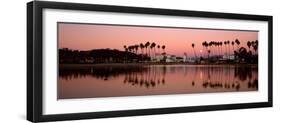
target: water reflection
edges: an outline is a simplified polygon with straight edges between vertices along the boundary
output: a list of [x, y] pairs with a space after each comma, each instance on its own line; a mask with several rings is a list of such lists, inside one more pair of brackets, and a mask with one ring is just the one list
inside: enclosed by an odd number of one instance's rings
[[134, 66], [130, 67], [124, 66], [111, 66], [107, 65], [103, 66], [96, 65], [98, 66], [80, 66], [70, 67], [68, 66], [64, 67], [60, 67], [59, 72], [59, 76], [60, 78], [68, 80], [69, 79], [74, 79], [83, 77], [90, 76], [94, 78], [99, 79], [106, 81], [109, 79], [118, 77], [121, 75], [125, 75], [137, 73], [141, 73], [148, 70], [144, 67], [139, 65], [140, 66]]
[[72, 66], [60, 66], [59, 73], [59, 98], [83, 98], [115, 96], [129, 96], [159, 94], [170, 94], [191, 93], [214, 92], [241, 91], [252, 91], [258, 89], [258, 68], [254, 65], [242, 65], [238, 66], [234, 65], [102, 65], [80, 66]]

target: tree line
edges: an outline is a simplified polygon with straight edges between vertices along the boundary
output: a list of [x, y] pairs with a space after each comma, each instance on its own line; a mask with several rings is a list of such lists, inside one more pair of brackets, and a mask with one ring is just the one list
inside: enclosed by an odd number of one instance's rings
[[241, 42], [237, 39], [233, 40], [235, 41], [206, 41], [202, 42], [202, 46], [204, 47], [204, 54], [208, 55], [206, 56], [199, 56], [202, 58], [198, 58], [197, 52], [195, 49], [195, 44], [193, 43], [192, 42], [191, 46], [193, 49], [193, 53], [195, 58], [201, 60], [205, 58], [206, 59], [210, 62], [214, 62], [217, 61], [225, 56], [226, 58], [227, 61], [228, 59], [231, 63], [231, 55], [233, 55], [235, 59], [233, 60], [232, 61], [233, 62], [240, 62], [253, 63], [257, 63], [258, 53], [257, 54], [258, 46], [258, 40], [252, 41], [246, 41], [248, 48], [242, 47], [240, 47]]

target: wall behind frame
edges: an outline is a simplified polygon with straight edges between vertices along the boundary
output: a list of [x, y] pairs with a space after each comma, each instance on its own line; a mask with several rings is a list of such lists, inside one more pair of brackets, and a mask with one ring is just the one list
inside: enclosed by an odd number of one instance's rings
[[[65, 121], [68, 123], [90, 123], [94, 122], [103, 123], [114, 123], [118, 122], [127, 123], [160, 122], [164, 123], [175, 122], [190, 122], [203, 123], [210, 122], [222, 123], [229, 122], [227, 123], [248, 122], [261, 123], [273, 121], [280, 121], [281, 107], [281, 98], [279, 98], [281, 93], [281, 78], [279, 74], [281, 73], [281, 63], [281, 56], [277, 54], [281, 52], [281, 36], [276, 34], [281, 33], [281, 16], [279, 10], [280, 2], [271, 0], [248, 1], [242, 0], [224, 1], [226, 0], [213, 0], [211, 1], [201, 0], [139, 0], [135, 1], [129, 0], [80, 0], [80, 2], [87, 1], [98, 4], [118, 5], [161, 8], [207, 11], [253, 14], [266, 14], [274, 16], [273, 44], [273, 58], [273, 73], [274, 108], [268, 108], [250, 109], [202, 112], [162, 115], [142, 116], [132, 117], [112, 118], [91, 120]], [[0, 6], [0, 13], [1, 17], [0, 22], [1, 41], [0, 50], [0, 72], [1, 78], [0, 95], [1, 99], [0, 106], [0, 116], [1, 114], [0, 122], [29, 123], [25, 120], [26, 114], [25, 115], [26, 105], [26, 4], [29, 0], [8, 0], [2, 2]], [[78, 1], [76, 0], [67, 0], [69, 1]], [[62, 1], [67, 1], [65, 0], [59, 0]]]

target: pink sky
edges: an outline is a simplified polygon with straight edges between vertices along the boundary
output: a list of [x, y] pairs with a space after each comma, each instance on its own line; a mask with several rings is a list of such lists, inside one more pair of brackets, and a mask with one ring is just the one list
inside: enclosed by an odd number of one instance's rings
[[193, 50], [190, 44], [194, 43], [197, 54], [200, 55], [200, 50], [202, 50], [201, 54], [205, 54], [205, 50], [202, 46], [202, 42], [207, 41], [227, 41], [225, 40], [233, 41], [238, 38], [241, 43], [240, 47], [242, 46], [247, 47], [246, 43], [249, 41], [258, 40], [258, 32], [254, 31], [239, 31], [221, 30], [199, 29], [175, 28], [146, 27], [127, 26], [111, 25], [78, 24], [63, 23], [59, 23], [58, 28], [59, 44], [59, 48], [67, 48], [81, 50], [86, 50], [108, 48], [113, 49], [124, 50], [123, 46], [127, 44], [127, 46], [141, 43], [145, 44], [147, 41], [166, 46], [165, 50], [167, 54], [171, 54], [179, 56], [183, 56], [185, 51], [189, 56], [193, 56]]

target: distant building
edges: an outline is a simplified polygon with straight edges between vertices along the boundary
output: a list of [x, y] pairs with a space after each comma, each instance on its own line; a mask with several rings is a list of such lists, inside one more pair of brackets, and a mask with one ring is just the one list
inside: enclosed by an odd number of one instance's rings
[[156, 54], [155, 56], [151, 58], [151, 61], [154, 62], [159, 62], [164, 59], [164, 55], [160, 54]]
[[233, 54], [231, 55], [225, 55], [227, 54], [223, 55], [222, 60], [235, 60], [235, 56]]
[[183, 57], [176, 57], [176, 62], [184, 62]]
[[174, 55], [166, 55], [166, 62], [170, 63], [171, 62], [176, 62], [176, 56]]
[[176, 62], [184, 62], [184, 59], [182, 57], [178, 57], [174, 55], [165, 54], [167, 55], [160, 54], [156, 54], [155, 56], [151, 58], [151, 61], [154, 62], [165, 62], [169, 63]]
[[197, 62], [196, 61], [196, 58], [192, 57], [186, 57], [185, 59], [184, 57], [184, 62], [193, 63]]

